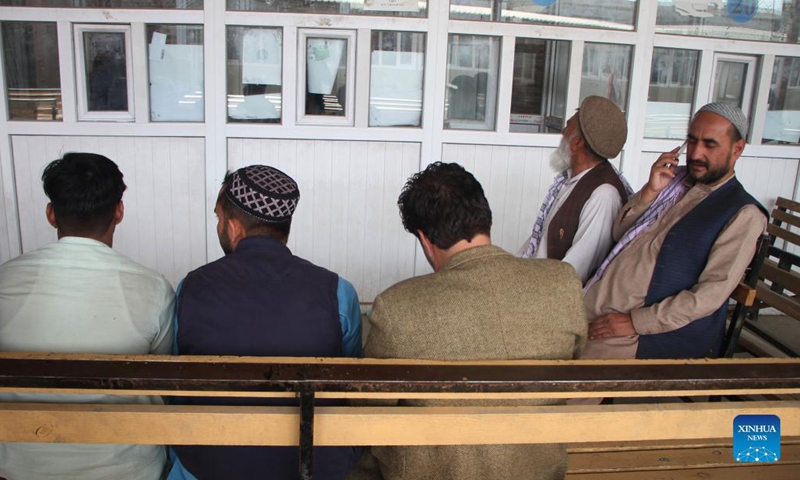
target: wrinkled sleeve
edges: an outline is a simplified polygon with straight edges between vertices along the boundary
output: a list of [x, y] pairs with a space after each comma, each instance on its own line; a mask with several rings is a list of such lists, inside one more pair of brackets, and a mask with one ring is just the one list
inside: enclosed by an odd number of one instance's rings
[[351, 283], [339, 276], [337, 292], [339, 315], [341, 325], [342, 337], [342, 351], [344, 356], [359, 358], [363, 356], [362, 343], [362, 331], [360, 305], [356, 290]]
[[710, 315], [724, 303], [741, 279], [755, 252], [758, 237], [765, 231], [767, 219], [756, 205], [748, 205], [740, 210], [722, 231], [711, 249], [707, 263], [694, 286], [651, 306], [635, 309], [630, 312], [635, 330], [639, 334], [656, 334], [672, 331], [682, 327], [693, 321]]
[[653, 202], [648, 202], [641, 200], [641, 191], [633, 195], [625, 205], [621, 209], [614, 224], [612, 233], [614, 241], [619, 241], [622, 237], [647, 209], [651, 206]]
[[176, 296], [172, 287], [166, 279], [162, 278], [160, 306], [158, 317], [158, 332], [155, 338], [151, 341], [150, 350], [150, 354], [156, 354], [169, 355], [172, 349], [174, 340], [173, 318], [175, 310]]

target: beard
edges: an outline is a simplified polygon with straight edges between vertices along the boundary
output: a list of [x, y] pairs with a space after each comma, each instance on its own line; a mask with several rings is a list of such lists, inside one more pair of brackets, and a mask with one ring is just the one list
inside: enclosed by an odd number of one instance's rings
[[570, 168], [570, 159], [572, 155], [570, 144], [570, 140], [562, 136], [559, 146], [550, 156], [550, 165], [552, 169], [558, 173], [560, 173]]
[[[714, 184], [721, 179], [730, 173], [731, 169], [731, 165], [730, 161], [724, 164], [714, 168], [710, 167], [709, 162], [699, 159], [688, 159], [687, 166], [689, 169], [689, 175], [696, 183], [707, 184]], [[696, 176], [693, 172], [691, 168], [694, 165], [702, 166], [706, 169], [704, 175]]]

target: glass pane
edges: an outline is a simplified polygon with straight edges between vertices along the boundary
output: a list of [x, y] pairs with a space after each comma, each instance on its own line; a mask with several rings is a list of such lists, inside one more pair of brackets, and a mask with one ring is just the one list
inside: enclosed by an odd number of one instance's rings
[[125, 34], [121, 32], [83, 32], [88, 106], [88, 111], [128, 111], [127, 68], [126, 61]]
[[699, 52], [695, 51], [664, 48], [655, 48], [653, 58], [645, 123], [645, 136], [652, 138], [669, 138], [684, 139], [688, 130], [688, 125], [693, 109], [693, 101], [695, 94], [696, 75], [699, 56]]
[[370, 105], [369, 116], [369, 126], [421, 126], [425, 45], [425, 33], [373, 31], [371, 39]]
[[616, 104], [624, 113], [627, 109], [628, 91], [629, 87], [631, 59], [633, 47], [629, 46], [607, 44], [585, 43], [581, 82], [580, 103], [588, 96], [595, 95], [607, 98]]
[[258, 11], [292, 13], [321, 14], [366, 15], [373, 15], [407, 17], [426, 17], [428, 0], [373, 0], [369, 1], [359, 0], [315, 0], [309, 1], [287, 0], [227, 0], [227, 10], [232, 11]]
[[800, 143], [800, 58], [782, 57], [776, 57], [768, 99], [768, 109], [765, 122], [762, 143], [787, 143], [796, 144]]
[[279, 123], [281, 118], [282, 90], [282, 30], [278, 28], [242, 27], [229, 26], [227, 30], [227, 66], [228, 120], [232, 122], [246, 122]]
[[744, 63], [732, 61], [718, 61], [714, 81], [714, 90], [712, 102], [722, 102], [742, 108], [743, 104], [743, 99], [748, 65]]
[[147, 25], [150, 85], [150, 121], [204, 121], [203, 67], [203, 26], [167, 25]]
[[569, 42], [561, 41], [549, 41], [517, 37], [514, 60], [510, 124], [510, 132], [527, 132], [531, 133], [559, 131], [563, 128], [569, 57]]
[[305, 115], [346, 116], [346, 97], [348, 40], [339, 38], [322, 38], [308, 37], [306, 48], [306, 90]]
[[614, 2], [577, 0], [501, 0], [450, 0], [450, 19], [514, 22], [512, 23], [531, 23], [632, 31], [634, 27], [638, 2], [634, 0], [619, 0]]
[[447, 80], [445, 102], [445, 128], [453, 128], [491, 130], [495, 129], [495, 118], [500, 49], [500, 37], [491, 37], [451, 34], [449, 38], [448, 51]]
[[203, 9], [204, 5], [204, 0], [0, 0], [0, 6], [50, 7], [55, 8], [114, 8], [137, 9], [192, 9], [196, 10]]
[[672, 34], [787, 43], [798, 43], [798, 29], [800, 3], [794, 0], [730, 0], [712, 1], [658, 0], [656, 32]]
[[55, 23], [12, 22], [2, 22], [2, 33], [4, 65], [8, 104], [9, 120], [62, 120], [62, 109], [57, 38], [57, 28]]

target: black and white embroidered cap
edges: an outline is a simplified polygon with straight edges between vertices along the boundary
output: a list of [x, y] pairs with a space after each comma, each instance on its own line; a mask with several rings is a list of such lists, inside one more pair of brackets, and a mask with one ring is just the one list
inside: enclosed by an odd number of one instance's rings
[[232, 202], [246, 213], [267, 222], [277, 223], [290, 220], [297, 206], [300, 195], [297, 183], [290, 177], [281, 171], [272, 167], [263, 165], [251, 165], [240, 169], [233, 173], [225, 193]]

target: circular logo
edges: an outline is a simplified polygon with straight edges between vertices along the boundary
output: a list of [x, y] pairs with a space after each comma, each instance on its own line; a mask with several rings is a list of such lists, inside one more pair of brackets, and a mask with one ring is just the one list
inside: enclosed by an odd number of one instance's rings
[[758, 11], [758, 0], [728, 0], [727, 6], [729, 15], [736, 23], [747, 23], [755, 17]]
[[556, 3], [558, 1], [556, 0], [532, 0], [533, 3], [544, 7], [548, 7]]

